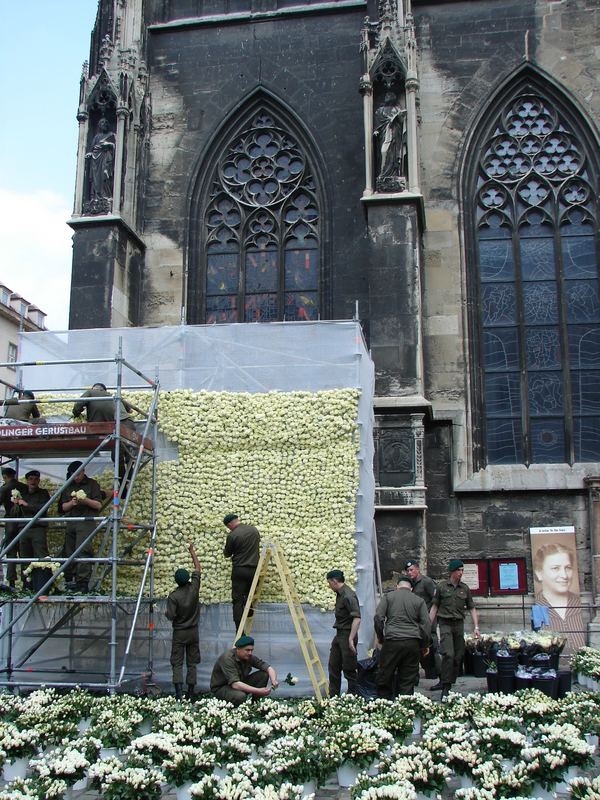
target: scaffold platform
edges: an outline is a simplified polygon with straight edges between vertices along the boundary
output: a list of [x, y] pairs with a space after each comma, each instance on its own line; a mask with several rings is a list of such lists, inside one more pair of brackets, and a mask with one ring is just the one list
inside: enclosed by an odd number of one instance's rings
[[[69, 423], [58, 422], [54, 423], [15, 425], [0, 425], [0, 455], [8, 458], [48, 456], [79, 456], [89, 454], [106, 441], [106, 449], [113, 452], [116, 435], [116, 426], [115, 422]], [[149, 438], [141, 435], [126, 425], [121, 424], [119, 435], [124, 446], [142, 447], [148, 453], [153, 452], [153, 443]]]

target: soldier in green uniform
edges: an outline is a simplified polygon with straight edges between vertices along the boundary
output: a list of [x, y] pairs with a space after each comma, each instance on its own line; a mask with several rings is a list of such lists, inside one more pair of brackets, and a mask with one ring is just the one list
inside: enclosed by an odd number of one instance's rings
[[329, 673], [329, 690], [330, 696], [340, 695], [341, 689], [341, 678], [342, 670], [348, 684], [348, 694], [356, 694], [358, 673], [357, 654], [356, 648], [361, 618], [358, 599], [356, 594], [350, 587], [346, 585], [344, 573], [337, 568], [327, 573], [326, 578], [330, 588], [336, 593], [335, 614], [335, 621], [334, 626], [336, 633], [331, 644], [328, 667]]
[[187, 669], [187, 698], [193, 699], [197, 675], [196, 668], [200, 660], [198, 622], [199, 618], [199, 594], [201, 578], [201, 567], [192, 543], [188, 543], [188, 547], [194, 567], [192, 575], [185, 569], [181, 568], [176, 571], [174, 577], [178, 587], [169, 594], [167, 600], [166, 616], [172, 622], [173, 628], [171, 655], [170, 659], [176, 698], [181, 700], [183, 687], [183, 664], [185, 658]]
[[[414, 559], [410, 559], [405, 562], [404, 571], [412, 581], [413, 593], [424, 600], [429, 614], [435, 593], [436, 587], [435, 581], [421, 572], [419, 562]], [[425, 677], [431, 679], [439, 678], [439, 667], [436, 658], [439, 649], [436, 632], [432, 630], [431, 643], [427, 655], [421, 656], [420, 663], [425, 671]]]
[[429, 648], [431, 625], [425, 600], [413, 594], [411, 578], [406, 575], [400, 575], [396, 591], [384, 593], [377, 605], [374, 622], [375, 630], [379, 641], [382, 645], [380, 662], [376, 680], [378, 697], [392, 700], [396, 693], [402, 695], [410, 695], [414, 693], [414, 688], [418, 675], [420, 654]]
[[[35, 402], [35, 397], [33, 392], [29, 390], [17, 390], [14, 397], [4, 401], [5, 405], [5, 412], [4, 417], [15, 421], [20, 424], [27, 423], [44, 423], [45, 419], [41, 415], [38, 407]], [[20, 401], [29, 401], [27, 402], [18, 402]]]
[[[50, 496], [47, 490], [40, 486], [40, 472], [34, 469], [27, 472], [25, 476], [27, 488], [20, 498], [15, 499], [11, 516], [21, 515], [25, 518], [32, 518], [49, 502]], [[41, 560], [49, 555], [47, 540], [47, 522], [37, 522], [24, 534], [19, 544], [19, 551], [22, 558]], [[43, 587], [51, 575], [50, 570], [36, 567], [31, 573], [31, 586], [36, 592]], [[22, 529], [26, 525], [22, 524], [18, 527]]]
[[[238, 705], [245, 701], [250, 695], [253, 699], [267, 696], [279, 685], [276, 671], [273, 667], [254, 655], [254, 638], [243, 634], [235, 643], [234, 648], [227, 651], [218, 658], [213, 668], [210, 683], [210, 690], [216, 697]], [[267, 686], [270, 679], [271, 687]]]
[[[65, 517], [93, 517], [99, 514], [102, 507], [103, 496], [102, 491], [98, 483], [86, 474], [81, 461], [74, 461], [69, 464], [66, 475], [68, 479], [74, 475], [72, 484], [62, 491], [59, 501], [59, 510]], [[88, 538], [96, 527], [96, 522], [92, 519], [67, 524], [63, 552], [65, 558], [70, 557]], [[65, 569], [66, 590], [87, 593], [89, 589], [89, 583], [92, 573], [92, 566], [90, 562], [80, 562]], [[78, 554], [80, 558], [93, 558], [94, 554], [91, 541], [88, 542]], [[76, 495], [81, 490], [82, 496]]]
[[238, 630], [259, 559], [260, 533], [254, 526], [242, 524], [237, 515], [231, 513], [224, 516], [223, 523], [229, 530], [224, 549], [224, 556], [232, 559], [232, 570], [231, 574], [233, 617], [236, 630]]
[[478, 617], [470, 589], [461, 579], [464, 571], [464, 565], [461, 559], [452, 559], [448, 566], [449, 578], [438, 583], [430, 611], [432, 626], [438, 618], [440, 634], [440, 650], [442, 657], [440, 685], [431, 688], [442, 688], [442, 700], [447, 694], [460, 673], [465, 650], [464, 639], [464, 620], [467, 610], [471, 615], [475, 631], [475, 636], [479, 636]]
[[[11, 517], [11, 510], [13, 506], [12, 491], [17, 490], [23, 496], [27, 490], [27, 485], [17, 480], [17, 472], [12, 467], [4, 467], [2, 471], [3, 484], [0, 488], [0, 505], [4, 506], [5, 517]], [[19, 531], [18, 523], [14, 522], [10, 523], [4, 523], [5, 531], [3, 546], [7, 546], [17, 535]], [[17, 573], [17, 566], [14, 562], [7, 565], [6, 578], [10, 587], [15, 588]], [[7, 551], [7, 558], [20, 558], [20, 542], [14, 547]], [[23, 571], [26, 565], [22, 564], [20, 566], [22, 581], [23, 579]]]
[[[103, 383], [95, 383], [92, 387], [83, 393], [80, 400], [74, 404], [72, 413], [74, 417], [80, 417], [85, 410], [87, 422], [109, 422], [115, 420], [115, 403], [101, 398], [107, 398], [112, 397]], [[135, 430], [135, 425], [130, 415], [133, 410], [131, 406], [125, 401], [121, 401], [120, 414], [121, 424], [131, 429]]]

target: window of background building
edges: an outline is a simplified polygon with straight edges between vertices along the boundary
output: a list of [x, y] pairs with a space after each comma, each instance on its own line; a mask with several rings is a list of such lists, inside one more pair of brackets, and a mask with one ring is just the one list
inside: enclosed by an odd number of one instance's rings
[[[9, 342], [8, 345], [7, 362], [13, 363], [17, 361], [18, 353], [18, 349], [16, 344]], [[13, 367], [8, 367], [11, 369], [16, 369]]]
[[43, 327], [45, 319], [45, 314], [39, 310], [30, 308], [28, 316], [33, 323], [39, 327]]
[[495, 111], [477, 150], [471, 197], [476, 197], [473, 248], [475, 296], [472, 307], [478, 311], [473, 333], [479, 359], [476, 376], [478, 403], [480, 464], [569, 463], [600, 460], [600, 296], [598, 276], [599, 254], [597, 227], [596, 170], [592, 160], [592, 148], [575, 116], [535, 84], [524, 84]]
[[210, 194], [204, 215], [204, 322], [265, 322], [277, 320], [313, 320], [319, 318], [320, 298], [320, 218], [315, 182], [305, 153], [297, 139], [279, 122], [271, 111], [263, 109], [254, 114], [245, 126], [231, 138], [222, 152], [212, 176]]

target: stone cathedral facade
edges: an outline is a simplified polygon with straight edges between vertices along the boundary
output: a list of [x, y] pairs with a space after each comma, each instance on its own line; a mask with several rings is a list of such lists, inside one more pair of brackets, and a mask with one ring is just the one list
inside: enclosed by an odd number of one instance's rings
[[[528, 603], [534, 586], [529, 539], [531, 526], [574, 525], [583, 616], [593, 636], [600, 583], [600, 242], [598, 234], [600, 159], [600, 0], [100, 0], [89, 60], [82, 73], [78, 113], [79, 134], [70, 319], [71, 328], [360, 318], [376, 367], [376, 424], [377, 530], [383, 578], [401, 569], [405, 557], [419, 557], [434, 578], [443, 575], [448, 558], [526, 558]], [[488, 624], [522, 622], [518, 597], [486, 599]]]

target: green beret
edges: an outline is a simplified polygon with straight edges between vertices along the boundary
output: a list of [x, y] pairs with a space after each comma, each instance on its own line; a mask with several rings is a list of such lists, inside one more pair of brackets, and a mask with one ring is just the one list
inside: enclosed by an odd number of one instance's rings
[[341, 582], [345, 582], [345, 577], [343, 571], [338, 569], [333, 569], [326, 574], [326, 579], [328, 580], [333, 579], [337, 580]]
[[175, 581], [180, 587], [188, 583], [190, 579], [189, 571], [183, 568], [176, 569], [174, 576]]
[[246, 635], [242, 635], [235, 643], [235, 648], [243, 648], [249, 646], [254, 646], [254, 638], [250, 636]]
[[448, 572], [452, 572], [463, 567], [464, 565], [463, 561], [460, 559], [451, 559], [448, 565]]
[[238, 515], [234, 513], [228, 513], [223, 519], [223, 524], [227, 526], [228, 524], [237, 519], [238, 519]]

